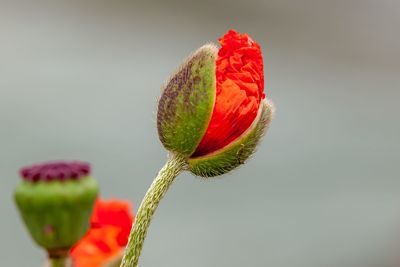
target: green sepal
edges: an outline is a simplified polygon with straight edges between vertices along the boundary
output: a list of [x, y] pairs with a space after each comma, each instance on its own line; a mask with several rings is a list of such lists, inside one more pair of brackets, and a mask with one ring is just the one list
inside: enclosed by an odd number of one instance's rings
[[166, 84], [158, 104], [157, 123], [159, 138], [167, 150], [189, 157], [195, 150], [204, 135], [210, 121], [214, 105], [216, 93], [216, 79], [215, 75], [216, 67], [216, 61], [218, 49], [213, 45], [209, 44], [200, 48], [186, 60]]
[[58, 249], [70, 249], [85, 234], [89, 227], [89, 221], [98, 191], [98, 185], [95, 179], [89, 176], [77, 180], [55, 181], [39, 181], [37, 182], [23, 181], [18, 185], [15, 191], [15, 200], [23, 220], [36, 243], [47, 250]]
[[211, 177], [224, 174], [232, 170], [242, 164], [254, 153], [261, 138], [265, 132], [271, 121], [274, 109], [271, 103], [267, 101], [263, 101], [257, 116], [251, 126], [239, 138], [223, 148], [207, 155], [195, 158], [188, 158], [188, 168], [194, 175], [205, 177]]

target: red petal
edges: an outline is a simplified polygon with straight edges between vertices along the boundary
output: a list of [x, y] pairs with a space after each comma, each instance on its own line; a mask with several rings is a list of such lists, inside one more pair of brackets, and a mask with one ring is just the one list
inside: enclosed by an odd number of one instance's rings
[[74, 267], [98, 267], [102, 266], [104, 262], [106, 262], [110, 260], [120, 253], [124, 248], [119, 245], [117, 241], [117, 237], [119, 230], [117, 227], [109, 226], [105, 226], [97, 229], [90, 229], [87, 233], [71, 250], [70, 255], [72, 259]]
[[231, 30], [218, 41], [221, 45], [218, 55], [216, 73], [217, 88], [216, 89], [216, 100], [210, 123], [204, 136], [193, 156], [202, 156], [224, 147], [239, 137], [252, 123], [257, 115], [261, 101], [265, 96], [264, 89], [263, 61], [260, 46], [246, 34], [240, 34], [235, 31]]
[[107, 200], [97, 199], [91, 218], [91, 227], [84, 237], [71, 249], [70, 255], [73, 261], [73, 267], [98, 267], [110, 260], [123, 251], [124, 248], [127, 243], [134, 216], [131, 212], [131, 207], [130, 202], [118, 200]]
[[133, 221], [133, 216], [131, 213], [131, 207], [130, 203], [126, 201], [116, 200], [109, 200], [105, 201], [98, 198], [94, 210], [92, 214], [91, 225], [95, 227], [101, 227], [104, 225], [110, 225], [118, 227], [120, 229], [120, 233], [118, 236], [118, 241], [122, 247], [127, 244], [128, 236], [130, 232]]

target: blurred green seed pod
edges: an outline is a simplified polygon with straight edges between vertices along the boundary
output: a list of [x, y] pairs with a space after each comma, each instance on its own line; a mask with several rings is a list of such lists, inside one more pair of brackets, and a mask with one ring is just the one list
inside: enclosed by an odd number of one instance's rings
[[99, 189], [96, 180], [90, 176], [90, 167], [87, 163], [75, 162], [51, 162], [34, 165], [21, 169], [21, 174], [22, 180], [15, 190], [14, 194], [16, 203], [22, 218], [32, 237], [37, 244], [47, 250], [50, 256], [60, 256], [64, 257], [71, 247], [85, 234], [89, 227], [89, 220]]

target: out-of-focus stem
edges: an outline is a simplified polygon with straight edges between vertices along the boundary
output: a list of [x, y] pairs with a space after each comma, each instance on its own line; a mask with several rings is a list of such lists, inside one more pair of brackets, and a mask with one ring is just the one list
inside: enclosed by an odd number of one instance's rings
[[185, 167], [186, 163], [186, 159], [176, 155], [172, 155], [168, 160], [164, 167], [160, 171], [147, 192], [139, 208], [134, 224], [133, 224], [124, 256], [120, 266], [123, 267], [137, 267], [138, 262], [146, 235], [154, 213], [158, 206], [161, 200], [176, 177]]
[[68, 263], [68, 258], [64, 257], [60, 257], [56, 258], [52, 258], [50, 259], [51, 267], [70, 267]]
[[71, 260], [69, 257], [69, 248], [62, 249], [54, 249], [48, 250], [48, 260], [44, 266], [45, 267], [72, 267]]

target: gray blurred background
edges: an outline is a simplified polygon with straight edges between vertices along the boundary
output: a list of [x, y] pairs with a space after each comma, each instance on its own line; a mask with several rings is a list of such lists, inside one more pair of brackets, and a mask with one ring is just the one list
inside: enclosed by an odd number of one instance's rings
[[81, 159], [92, 163], [94, 174], [101, 184], [102, 196], [128, 199], [133, 202], [136, 210], [149, 185], [167, 156], [158, 139], [155, 124], [155, 108], [161, 85], [187, 55], [206, 42], [214, 41], [231, 28], [248, 33], [262, 45], [265, 63], [266, 91], [277, 107], [276, 117], [257, 154], [243, 167], [222, 179], [206, 181], [185, 174], [181, 175], [158, 209], [143, 250], [140, 266], [185, 267], [269, 267], [400, 267], [400, 177], [399, 173], [400, 97], [400, 1], [349, 0], [345, 1], [280, 0], [204, 1], [54, 1], [0, 2], [0, 266], [19, 267], [40, 266], [45, 254], [34, 245], [21, 222], [12, 199], [12, 192], [19, 180], [17, 171], [21, 166], [40, 161], [56, 159]]

